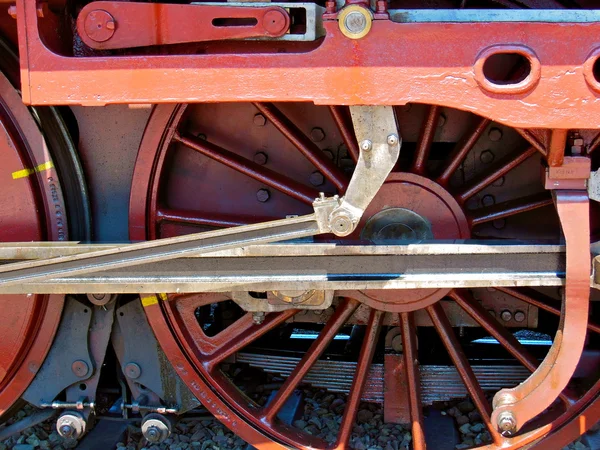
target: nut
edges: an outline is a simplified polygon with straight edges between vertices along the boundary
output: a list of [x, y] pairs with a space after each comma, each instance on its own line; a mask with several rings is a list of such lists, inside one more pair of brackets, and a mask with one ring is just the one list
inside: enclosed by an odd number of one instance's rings
[[321, 128], [316, 127], [311, 130], [310, 135], [311, 139], [315, 142], [320, 142], [324, 140], [325, 138], [325, 134], [322, 128]]
[[322, 173], [318, 171], [314, 171], [310, 176], [309, 179], [310, 183], [314, 186], [320, 186], [324, 184], [324, 177]]
[[265, 189], [259, 189], [256, 194], [256, 197], [259, 202], [263, 203], [267, 202], [270, 198], [270, 194], [269, 190]]
[[372, 148], [372, 143], [370, 140], [366, 139], [362, 141], [361, 141], [359, 145], [360, 145], [360, 149], [364, 151], [370, 151]]
[[494, 161], [495, 157], [495, 156], [491, 150], [485, 150], [481, 152], [480, 157], [480, 161], [485, 164], [489, 164]]
[[394, 146], [398, 144], [399, 140], [398, 136], [394, 134], [390, 134], [387, 138], [387, 142], [389, 146]]

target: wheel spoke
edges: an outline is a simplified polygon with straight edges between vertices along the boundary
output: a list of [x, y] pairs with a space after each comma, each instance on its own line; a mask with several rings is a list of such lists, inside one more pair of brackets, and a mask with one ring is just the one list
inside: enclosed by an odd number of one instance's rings
[[334, 447], [337, 449], [343, 449], [348, 448], [352, 427], [354, 423], [367, 379], [371, 363], [374, 355], [382, 324], [384, 313], [378, 310], [371, 310], [368, 324], [361, 348], [350, 392], [347, 399], [346, 406], [342, 419], [337, 440]]
[[404, 362], [406, 369], [407, 380], [409, 396], [409, 405], [411, 420], [413, 450], [426, 450], [426, 445], [424, 432], [420, 385], [420, 376], [418, 366], [418, 360], [416, 336], [416, 330], [412, 313], [401, 313], [400, 318], [402, 335]]
[[552, 196], [546, 191], [541, 193], [504, 202], [487, 207], [477, 209], [470, 212], [468, 220], [472, 226], [478, 225], [507, 217], [553, 204]]
[[538, 151], [533, 147], [529, 147], [528, 149], [517, 154], [511, 154], [504, 158], [490, 170], [475, 179], [457, 195], [457, 200], [462, 203], [478, 193], [490, 185], [495, 181], [522, 163]]
[[211, 371], [222, 361], [237, 352], [268, 332], [280, 325], [297, 313], [299, 310], [288, 310], [280, 313], [271, 313], [266, 316], [262, 324], [254, 324], [252, 314], [248, 313], [226, 329], [217, 335], [218, 345], [216, 345], [211, 355], [204, 359], [204, 363]]
[[360, 304], [359, 302], [353, 299], [343, 299], [341, 304], [336, 308], [335, 312], [329, 319], [317, 338], [310, 347], [302, 359], [296, 366], [265, 410], [263, 417], [268, 423], [272, 423], [274, 419], [292, 393], [317, 361], [341, 328], [349, 319]]
[[515, 130], [526, 140], [534, 147], [545, 156], [547, 154], [547, 150], [542, 142], [536, 137], [534, 133], [527, 129], [516, 128]]
[[192, 136], [175, 133], [174, 139], [189, 148], [195, 150], [208, 157], [266, 185], [271, 187], [307, 204], [312, 205], [313, 201], [318, 197], [318, 192], [291, 179], [272, 170], [268, 169], [227, 150], [209, 142]]
[[211, 213], [198, 213], [193, 211], [165, 208], [159, 208], [156, 212], [156, 220], [159, 222], [168, 222], [207, 226], [219, 228], [247, 225], [252, 223], [256, 223], [273, 220], [275, 218], [269, 218], [245, 217], [237, 215], [218, 215]]
[[343, 106], [330, 106], [329, 108], [332, 116], [336, 124], [350, 156], [355, 163], [358, 161], [359, 153], [358, 144], [353, 129], [348, 108]]
[[[513, 288], [501, 287], [494, 288], [522, 301], [537, 307], [559, 317], [561, 316], [561, 310], [547, 304], [539, 298], [542, 295], [529, 288], [523, 288], [519, 290]], [[587, 329], [596, 333], [600, 333], [600, 326], [594, 323], [588, 321], [587, 325]]]
[[445, 163], [443, 171], [437, 178], [437, 183], [443, 186], [446, 186], [453, 175], [469, 152], [477, 142], [487, 127], [491, 122], [491, 120], [485, 118], [481, 118], [475, 126], [467, 135], [463, 137], [452, 152], [447, 162]]
[[341, 193], [345, 192], [348, 184], [347, 177], [337, 168], [333, 162], [329, 160], [319, 148], [305, 135], [278, 109], [271, 103], [254, 103], [255, 107], [301, 152]]
[[464, 353], [460, 344], [453, 331], [450, 323], [439, 302], [431, 306], [427, 307], [427, 311], [432, 321], [434, 326], [445, 346], [468, 392], [480, 414], [484, 422], [495, 442], [501, 442], [502, 438], [490, 421], [491, 411], [491, 407]]
[[411, 171], [416, 174], [423, 175], [426, 171], [426, 165], [436, 130], [440, 111], [440, 107], [436, 105], [431, 105], [429, 109], [428, 113], [421, 130], [414, 159], [412, 164]]

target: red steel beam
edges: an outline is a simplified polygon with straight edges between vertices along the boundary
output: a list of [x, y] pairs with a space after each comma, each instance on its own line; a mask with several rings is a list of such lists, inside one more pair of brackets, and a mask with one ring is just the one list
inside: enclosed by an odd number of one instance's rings
[[[103, 105], [115, 103], [214, 102], [241, 101], [313, 101], [318, 104], [374, 104], [389, 105], [413, 102], [433, 104], [468, 110], [511, 126], [523, 128], [591, 128], [600, 125], [599, 91], [600, 85], [593, 72], [600, 31], [600, 23], [545, 23], [537, 22], [501, 23], [395, 23], [388, 20], [375, 20], [369, 34], [360, 41], [344, 38], [336, 21], [324, 21], [326, 35], [314, 50], [298, 53], [222, 54], [68, 57], [55, 54], [45, 46], [40, 37], [37, 16], [35, 1], [17, 0], [17, 16], [24, 101], [29, 104]], [[516, 52], [530, 59], [532, 66], [530, 79], [505, 91], [500, 86], [490, 87], [482, 73], [483, 59], [498, 51]]]

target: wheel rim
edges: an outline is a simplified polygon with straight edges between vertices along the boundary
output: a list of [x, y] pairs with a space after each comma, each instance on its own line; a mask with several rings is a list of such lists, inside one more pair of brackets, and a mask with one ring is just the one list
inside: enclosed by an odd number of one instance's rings
[[[8, 80], [0, 73], [0, 157], [2, 161], [0, 177], [0, 185], [3, 195], [0, 205], [0, 242], [20, 242], [68, 239], [66, 213], [59, 180], [56, 171], [50, 163], [51, 159], [43, 137], [33, 118]], [[55, 295], [2, 295], [0, 301], [7, 326], [2, 327], [2, 335], [0, 341], [0, 414], [6, 412], [25, 390], [39, 369], [49, 349], [60, 318], [65, 296]]]
[[[232, 104], [227, 105], [157, 106], [148, 124], [134, 172], [130, 211], [130, 235], [133, 240], [155, 239], [209, 228], [238, 225], [310, 212], [309, 198], [320, 190], [333, 194], [339, 181], [332, 169], [352, 165], [351, 130], [345, 110], [307, 105], [272, 105]], [[370, 207], [358, 229], [363, 230], [369, 219], [393, 209], [411, 211], [430, 222], [431, 239], [462, 239], [470, 237], [539, 238], [525, 216], [532, 210], [544, 207], [547, 213], [538, 218], [556, 239], [559, 228], [547, 193], [523, 174], [538, 170], [539, 158], [535, 149], [525, 146], [517, 132], [460, 112], [414, 104], [411, 110], [397, 108], [404, 142], [416, 142], [409, 161], [402, 162]], [[261, 326], [253, 323], [251, 314], [246, 314], [214, 337], [204, 333], [195, 314], [200, 306], [223, 302], [224, 294], [169, 296], [168, 301], [146, 308], [150, 323], [179, 374], [216, 415], [250, 443], [276, 442], [295, 447], [327, 447], [325, 442], [275, 420], [278, 405], [266, 408], [250, 404], [235, 384], [219, 371], [219, 363], [261, 336], [281, 326], [295, 314], [294, 310], [268, 314]], [[421, 290], [402, 293], [409, 298], [398, 305], [391, 300], [395, 292], [338, 292], [343, 298], [323, 328], [334, 334], [357, 309], [362, 311], [373, 345], [364, 347], [356, 363], [368, 368], [384, 318], [393, 315], [397, 325], [408, 331], [413, 329], [414, 310], [425, 309], [482, 416], [489, 417], [489, 406], [438, 300], [449, 297], [509, 351], [521, 363], [534, 369], [535, 362], [518, 342], [464, 290]], [[501, 438], [486, 420], [494, 441], [486, 448], [522, 448], [552, 431], [552, 439], [559, 439], [558, 426], [571, 423], [579, 411], [595, 401], [600, 385], [594, 385], [582, 398], [551, 424], [543, 422], [509, 440]], [[356, 411], [341, 419], [339, 445], [346, 443]], [[320, 160], [309, 162], [306, 151], [332, 151], [336, 164]], [[537, 293], [500, 289], [505, 293], [535, 305]], [[177, 143], [179, 134], [199, 138], [196, 152]], [[305, 359], [318, 358], [329, 342], [317, 339]], [[436, 163], [434, 139], [454, 143]], [[469, 173], [468, 165], [484, 168], [457, 186], [461, 171]], [[361, 400], [360, 388], [349, 391], [348, 411]], [[392, 219], [394, 233], [403, 234], [407, 219]], [[500, 139], [514, 149], [503, 154], [492, 144]], [[405, 339], [405, 353], [416, 353], [415, 344]], [[266, 165], [285, 178], [278, 178], [260, 168]], [[293, 374], [280, 390], [291, 389]], [[510, 197], [515, 191], [528, 193], [524, 198]], [[347, 152], [337, 146], [346, 140]], [[436, 126], [444, 120], [447, 131]], [[361, 239], [360, 231], [349, 238]], [[300, 136], [296, 127], [302, 127], [304, 136]], [[417, 436], [414, 446], [420, 449]], [[189, 192], [203, 193], [192, 197]]]

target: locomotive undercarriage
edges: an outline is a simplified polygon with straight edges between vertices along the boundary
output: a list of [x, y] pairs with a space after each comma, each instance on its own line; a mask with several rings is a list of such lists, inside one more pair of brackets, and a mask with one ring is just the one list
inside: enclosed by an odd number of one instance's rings
[[[57, 430], [66, 438], [82, 438], [107, 405], [98, 405], [98, 387], [107, 380], [104, 366], [117, 366], [122, 396], [113, 399], [122, 416], [140, 415], [148, 442], [164, 441], [174, 420], [202, 406], [251, 444], [261, 448], [350, 448], [360, 401], [383, 403], [385, 422], [411, 425], [413, 449], [426, 448], [424, 408], [449, 399], [435, 390], [435, 373], [463, 383], [490, 438], [477, 448], [561, 448], [600, 419], [595, 292], [598, 283], [596, 148], [600, 145], [599, 78], [597, 40], [600, 15], [589, 5], [515, 3], [443, 5], [445, 9], [421, 9], [385, 2], [155, 4], [140, 2], [17, 2], [0, 22], [2, 33], [19, 48], [22, 101], [32, 105], [71, 105], [71, 109], [26, 108], [18, 97], [19, 75], [7, 43], [2, 59], [0, 118], [5, 139], [0, 142], [1, 174], [0, 294], [8, 326], [4, 332], [0, 409], [7, 418], [21, 399], [41, 409], [58, 409]], [[290, 403], [306, 385], [346, 395], [332, 436], [321, 438], [285, 419]], [[237, 373], [251, 370], [283, 379], [258, 401]], [[519, 331], [536, 330], [554, 343], [541, 346], [520, 337]], [[498, 370], [493, 383], [484, 374]]]

